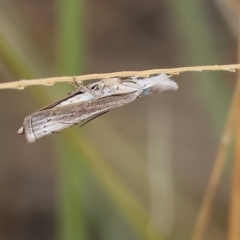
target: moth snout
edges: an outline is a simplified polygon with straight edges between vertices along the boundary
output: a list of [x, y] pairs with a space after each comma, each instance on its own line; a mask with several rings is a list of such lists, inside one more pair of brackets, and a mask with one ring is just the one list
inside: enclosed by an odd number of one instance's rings
[[17, 131], [17, 135], [18, 133], [19, 135], [24, 134], [24, 128], [22, 127]]

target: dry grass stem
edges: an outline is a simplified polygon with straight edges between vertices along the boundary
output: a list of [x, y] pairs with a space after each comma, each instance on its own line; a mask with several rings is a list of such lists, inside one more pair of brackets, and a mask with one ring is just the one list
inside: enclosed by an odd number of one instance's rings
[[199, 211], [191, 240], [199, 240], [203, 239], [211, 212], [214, 197], [216, 194], [217, 189], [223, 171], [228, 149], [232, 139], [236, 124], [236, 118], [238, 110], [237, 108], [238, 104], [238, 97], [240, 93], [240, 82], [238, 81], [234, 94], [230, 110], [226, 124], [222, 135], [220, 140], [219, 147], [212, 172], [210, 178], [209, 182], [206, 189], [202, 204]]
[[[240, 240], [240, 114], [238, 110], [237, 112], [237, 133], [235, 147], [235, 160], [233, 166], [232, 188], [231, 195], [230, 205], [229, 222], [229, 232], [228, 239], [231, 240]], [[239, 109], [240, 105], [240, 93], [239, 91], [237, 109]], [[240, 75], [239, 78], [238, 82], [240, 83]]]
[[[192, 240], [202, 240], [206, 231], [206, 229], [211, 213], [214, 197], [216, 193], [224, 167], [225, 159], [226, 161], [227, 152], [234, 134], [236, 127], [237, 119], [239, 123], [238, 140], [238, 145], [236, 145], [236, 164], [235, 168], [236, 170], [236, 175], [233, 180], [233, 188], [239, 187], [240, 179], [240, 173], [237, 173], [240, 169], [240, 115], [238, 110], [240, 106], [240, 75], [239, 73], [237, 84], [235, 88], [234, 94], [225, 128], [221, 137], [219, 147], [212, 172], [210, 178], [209, 182], [207, 186], [203, 201], [198, 214], [195, 226], [193, 231]], [[240, 216], [240, 187], [238, 191], [233, 189], [232, 192], [232, 199], [230, 219], [229, 227], [230, 229], [229, 236], [228, 240], [240, 240], [239, 236]], [[239, 52], [239, 61], [240, 59], [240, 50]], [[235, 213], [237, 209], [238, 213]], [[238, 238], [235, 237], [238, 236]]]
[[[77, 81], [93, 80], [106, 78], [119, 77], [142, 76], [146, 76], [154, 74], [166, 73], [171, 74], [179, 74], [183, 72], [202, 71], [229, 71], [233, 72], [237, 69], [240, 69], [240, 64], [233, 64], [229, 65], [223, 65], [203, 66], [183, 67], [179, 68], [157, 69], [141, 71], [129, 71], [117, 72], [101, 74], [90, 74], [86, 75], [76, 76]], [[39, 79], [26, 80], [22, 80], [14, 82], [2, 83], [0, 85], [0, 89], [23, 89], [28, 86], [38, 85], [42, 85], [51, 86], [56, 83], [63, 82], [72, 82], [74, 81], [73, 76], [66, 76], [64, 77], [54, 77]]]
[[[236, 111], [236, 133], [237, 131], [235, 146], [235, 160], [233, 166], [232, 186], [231, 193], [230, 203], [229, 220], [229, 229], [228, 240], [240, 240], [240, 115], [239, 111], [240, 103], [240, 89], [237, 96]], [[240, 34], [238, 37], [238, 60], [240, 63]], [[238, 23], [238, 27], [240, 27], [240, 9], [238, 9], [238, 15], [239, 19]], [[238, 85], [240, 85], [240, 73], [238, 73]]]

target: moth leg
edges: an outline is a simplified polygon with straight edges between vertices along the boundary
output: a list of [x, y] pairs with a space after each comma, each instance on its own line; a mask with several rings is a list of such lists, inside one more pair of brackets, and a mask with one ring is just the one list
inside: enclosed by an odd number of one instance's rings
[[75, 82], [69, 82], [67, 83], [73, 87], [75, 89], [71, 92], [67, 94], [69, 95], [77, 91], [80, 91], [78, 90], [82, 87], [80, 86], [83, 86], [82, 81], [81, 82], [77, 82], [75, 77], [73, 77], [74, 81]]
[[106, 85], [102, 82], [101, 81], [98, 85], [100, 94], [102, 94], [105, 86]]
[[83, 86], [83, 81], [82, 80], [78, 82], [75, 76], [73, 76], [74, 84], [75, 82], [76, 86], [80, 87]]
[[113, 93], [117, 92], [115, 91], [118, 90], [119, 86], [116, 87], [118, 88], [115, 88], [105, 84], [103, 80], [102, 81], [101, 80], [99, 84], [102, 91], [102, 94], [105, 87], [106, 87], [112, 91]]
[[[104, 88], [105, 90], [106, 85], [103, 81], [102, 79], [93, 89], [93, 91], [96, 91], [98, 88], [99, 92], [99, 95], [102, 95], [104, 92]], [[115, 89], [109, 86], [108, 85], [108, 89], [109, 89], [114, 93], [115, 93]]]
[[103, 89], [105, 85], [105, 84], [100, 81], [97, 85], [95, 85], [93, 89], [92, 90], [92, 91], [96, 91], [99, 90], [99, 93], [102, 94], [103, 93]]
[[93, 96], [97, 97], [98, 95], [97, 93], [92, 90], [88, 88], [83, 85], [82, 80], [81, 82], [77, 82], [75, 75], [73, 78], [74, 79], [74, 83], [68, 83], [71, 85], [75, 88], [75, 91], [78, 91], [83, 90], [84, 92], [88, 92], [92, 94]]
[[73, 78], [74, 82], [70, 82], [67, 84], [70, 84], [74, 89], [79, 90], [79, 87], [80, 89], [82, 85], [83, 87], [83, 81], [78, 82], [76, 79], [75, 75]]
[[[106, 86], [106, 84], [102, 81], [100, 81], [98, 85], [99, 90], [100, 94], [103, 94], [104, 93], [104, 89]], [[110, 87], [109, 85], [109, 89], [115, 91]]]

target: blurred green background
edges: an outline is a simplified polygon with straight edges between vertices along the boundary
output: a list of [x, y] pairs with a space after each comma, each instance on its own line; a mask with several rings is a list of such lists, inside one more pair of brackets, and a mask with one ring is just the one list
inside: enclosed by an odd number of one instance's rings
[[[34, 144], [27, 144], [24, 137], [17, 136], [16, 133], [25, 116], [48, 104], [63, 97], [73, 89], [66, 84], [57, 84], [52, 87], [37, 86], [28, 88], [23, 91], [15, 90], [1, 90], [0, 97], [0, 239], [8, 240], [49, 239], [72, 240], [87, 239], [91, 240], [188, 239], [191, 235], [194, 223], [216, 154], [219, 137], [225, 123], [236, 75], [231, 73], [206, 73], [187, 73], [174, 77], [179, 85], [178, 92], [168, 92], [139, 99], [132, 103], [98, 118], [80, 129], [76, 126], [42, 139]], [[234, 1], [218, 0], [205, 1], [199, 0], [127, 0], [123, 1], [111, 0], [59, 0], [51, 1], [29, 0], [0, 0], [0, 82], [56, 76], [111, 72], [125, 70], [143, 70], [148, 69], [199, 65], [236, 63], [237, 8]], [[226, 239], [226, 231], [231, 168], [228, 163], [214, 204], [213, 215], [209, 224], [206, 239]]]

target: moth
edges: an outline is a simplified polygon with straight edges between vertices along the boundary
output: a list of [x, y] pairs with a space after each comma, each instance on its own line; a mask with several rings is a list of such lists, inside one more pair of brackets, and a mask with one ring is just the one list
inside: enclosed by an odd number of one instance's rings
[[83, 121], [86, 123], [101, 115], [114, 109], [125, 105], [135, 100], [136, 98], [148, 95], [152, 93], [159, 93], [163, 91], [174, 90], [178, 90], [178, 85], [170, 79], [170, 75], [164, 74], [160, 74], [158, 75], [152, 75], [145, 77], [125, 77], [127, 78], [118, 77], [103, 79], [94, 83], [89, 84], [85, 86], [81, 84], [74, 84], [75, 90], [66, 97], [41, 109], [25, 118], [22, 127], [18, 130], [17, 134], [25, 134], [28, 143], [32, 143], [43, 137], [60, 131], [64, 129], [77, 124]]

